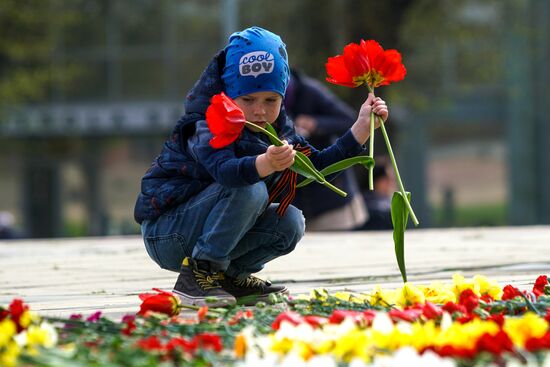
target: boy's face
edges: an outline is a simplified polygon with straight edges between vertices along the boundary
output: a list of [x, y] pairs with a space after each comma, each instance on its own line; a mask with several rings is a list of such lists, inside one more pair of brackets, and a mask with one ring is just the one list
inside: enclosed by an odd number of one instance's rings
[[252, 122], [262, 127], [265, 127], [266, 122], [273, 123], [277, 118], [279, 114], [282, 102], [282, 96], [275, 92], [263, 91], [265, 92], [256, 92], [238, 97], [233, 100], [240, 107], [244, 114], [247, 121]]

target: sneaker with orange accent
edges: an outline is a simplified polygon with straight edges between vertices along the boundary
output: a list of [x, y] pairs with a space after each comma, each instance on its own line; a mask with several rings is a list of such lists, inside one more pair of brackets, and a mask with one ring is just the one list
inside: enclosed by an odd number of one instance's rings
[[218, 280], [220, 278], [219, 273], [210, 271], [210, 264], [205, 261], [196, 260], [186, 257], [183, 261], [178, 278], [172, 292], [176, 294], [184, 305], [219, 307], [230, 306], [236, 304], [236, 298], [224, 290]]

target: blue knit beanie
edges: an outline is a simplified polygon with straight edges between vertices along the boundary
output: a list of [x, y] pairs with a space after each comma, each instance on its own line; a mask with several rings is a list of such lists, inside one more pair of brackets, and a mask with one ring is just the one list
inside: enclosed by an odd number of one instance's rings
[[239, 32], [235, 32], [230, 36], [228, 45], [225, 47], [226, 61], [222, 76], [225, 87], [225, 92], [229, 97], [234, 98], [244, 95], [262, 91], [272, 91], [284, 96], [289, 81], [289, 68], [286, 50], [286, 46], [278, 35], [259, 27], [252, 27]]

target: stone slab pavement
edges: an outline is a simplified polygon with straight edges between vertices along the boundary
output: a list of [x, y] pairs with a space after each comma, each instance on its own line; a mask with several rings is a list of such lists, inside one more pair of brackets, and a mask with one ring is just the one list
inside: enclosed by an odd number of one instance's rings
[[[126, 313], [134, 313], [140, 308], [138, 294], [157, 288], [171, 290], [178, 274], [160, 269], [147, 255], [140, 236], [64, 239], [0, 241], [0, 305], [6, 305], [15, 297], [23, 298], [39, 314], [53, 316], [67, 316], [73, 313], [90, 314], [98, 310], [115, 319]], [[409, 281], [415, 284], [428, 284], [434, 281], [450, 282], [453, 273], [460, 273], [467, 277], [482, 274], [498, 281], [501, 285], [512, 284], [523, 289], [530, 287], [539, 274], [550, 274], [550, 226], [442, 229], [419, 229], [407, 230], [405, 254]], [[374, 232], [308, 232], [293, 253], [269, 263], [258, 276], [286, 284], [292, 294], [307, 293], [310, 289], [321, 287], [332, 290], [370, 291], [376, 284], [388, 289], [401, 286], [402, 282], [395, 258], [391, 231]]]

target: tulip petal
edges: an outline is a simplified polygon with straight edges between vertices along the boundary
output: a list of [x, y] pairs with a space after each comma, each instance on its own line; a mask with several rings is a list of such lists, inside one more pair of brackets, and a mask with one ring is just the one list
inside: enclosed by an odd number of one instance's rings
[[395, 50], [384, 50], [379, 43], [373, 40], [361, 40], [359, 44], [351, 43], [345, 46], [342, 55], [328, 58], [326, 65], [327, 76], [326, 80], [331, 83], [348, 87], [356, 87], [364, 83], [368, 83], [371, 88], [389, 84], [404, 79], [406, 72], [400, 53]]

